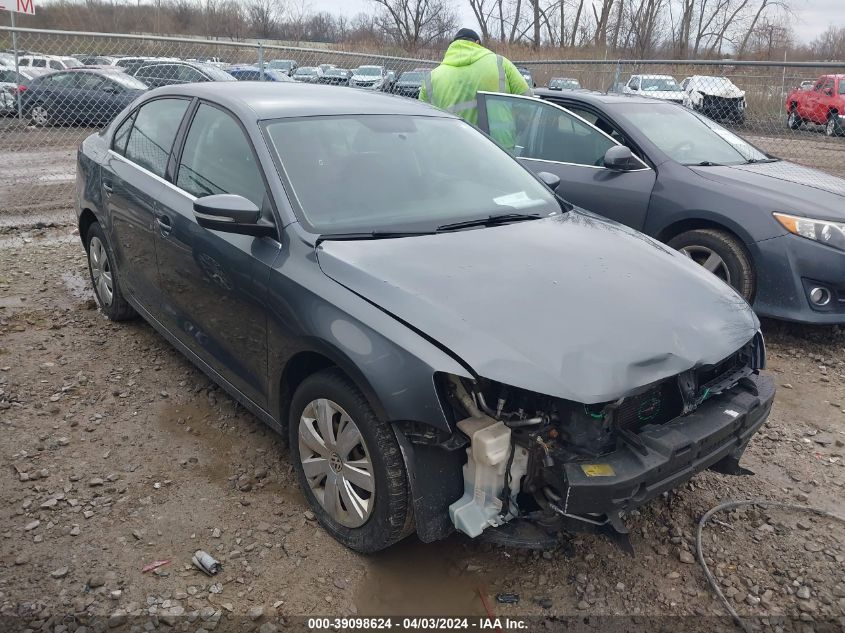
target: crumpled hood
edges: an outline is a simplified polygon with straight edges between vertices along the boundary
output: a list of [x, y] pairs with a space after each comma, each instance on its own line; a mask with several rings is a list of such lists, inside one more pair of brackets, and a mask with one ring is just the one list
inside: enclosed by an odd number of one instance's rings
[[691, 91], [716, 97], [729, 98], [740, 98], [745, 96], [745, 92], [734, 86], [696, 86]]
[[465, 40], [458, 40], [451, 43], [446, 52], [443, 59], [442, 64], [455, 67], [467, 66], [477, 61], [484, 56], [489, 55], [494, 53], [479, 44]]
[[540, 393], [589, 404], [614, 400], [637, 388], [697, 366], [715, 363], [729, 356], [752, 338], [760, 324], [746, 302], [734, 291], [686, 257], [640, 233], [585, 212], [574, 211], [560, 216], [490, 228], [397, 239], [320, 242], [316, 252], [323, 273], [446, 347], [482, 377]]
[[737, 186], [748, 192], [754, 192], [760, 201], [769, 200], [770, 212], [777, 211], [836, 221], [845, 221], [845, 179], [828, 174], [824, 172], [785, 161], [734, 166], [714, 167], [691, 167], [697, 174], [711, 181]]

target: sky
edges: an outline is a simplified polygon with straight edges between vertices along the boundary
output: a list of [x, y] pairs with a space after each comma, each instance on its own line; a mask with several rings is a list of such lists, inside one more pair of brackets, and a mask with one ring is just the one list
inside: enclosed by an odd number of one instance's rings
[[[796, 17], [793, 23], [793, 29], [795, 33], [797, 43], [808, 43], [832, 25], [839, 26], [845, 26], [845, 19], [842, 8], [843, 0], [790, 0]], [[368, 0], [308, 0], [313, 11], [327, 11], [334, 14], [341, 13], [350, 16], [363, 11], [372, 11], [374, 4]], [[477, 23], [466, 0], [452, 0], [458, 9], [461, 20], [463, 26], [477, 27]]]

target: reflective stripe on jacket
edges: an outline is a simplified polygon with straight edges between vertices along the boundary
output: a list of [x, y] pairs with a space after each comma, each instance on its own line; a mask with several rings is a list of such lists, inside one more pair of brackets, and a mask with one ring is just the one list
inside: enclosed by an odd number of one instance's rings
[[474, 125], [478, 124], [477, 94], [479, 91], [498, 92], [521, 95], [532, 94], [528, 84], [516, 68], [511, 62], [476, 43], [464, 40], [457, 40], [451, 44], [446, 52], [443, 63], [426, 76], [419, 95], [419, 99], [461, 117]]

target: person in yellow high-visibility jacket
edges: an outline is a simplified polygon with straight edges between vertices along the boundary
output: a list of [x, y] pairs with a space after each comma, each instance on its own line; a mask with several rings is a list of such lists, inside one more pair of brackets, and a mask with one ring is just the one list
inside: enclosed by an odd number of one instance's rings
[[[446, 51], [442, 64], [425, 76], [419, 95], [419, 99], [459, 116], [474, 125], [478, 125], [478, 114], [477, 95], [478, 91], [525, 95], [532, 95], [530, 87], [512, 62], [482, 46], [478, 34], [471, 29], [461, 28]], [[488, 111], [488, 117], [491, 136], [505, 148], [513, 150], [515, 142], [515, 128], [512, 114], [505, 104], [494, 104], [501, 112]]]

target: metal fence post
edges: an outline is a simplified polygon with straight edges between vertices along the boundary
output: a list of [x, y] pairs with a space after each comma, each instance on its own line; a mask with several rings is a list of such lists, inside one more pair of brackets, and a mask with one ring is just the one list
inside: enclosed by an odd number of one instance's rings
[[[15, 66], [16, 77], [20, 79], [19, 56], [17, 42], [17, 34], [15, 20], [15, 11], [10, 12], [12, 35], [12, 43]], [[14, 95], [16, 102], [18, 118], [21, 122], [23, 120], [22, 113], [22, 107], [19, 83]]]
[[265, 81], [264, 60], [264, 53], [263, 44], [260, 42], [258, 42], [258, 63], [259, 69], [260, 81]]

